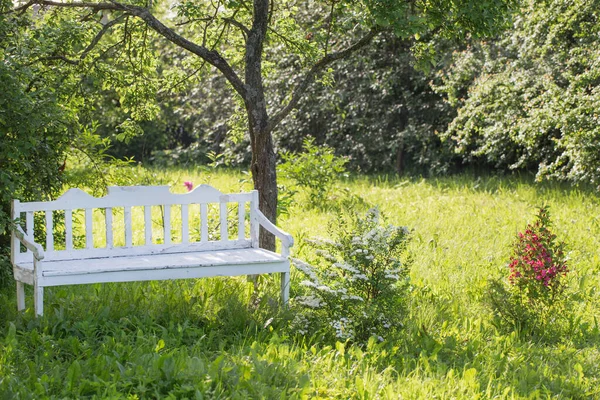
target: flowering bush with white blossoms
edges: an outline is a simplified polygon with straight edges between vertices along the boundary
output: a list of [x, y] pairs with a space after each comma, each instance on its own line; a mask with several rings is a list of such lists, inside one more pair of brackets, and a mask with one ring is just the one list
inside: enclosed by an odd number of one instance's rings
[[307, 242], [315, 249], [314, 258], [310, 264], [299, 260], [292, 260], [295, 266], [307, 278], [300, 283], [305, 289], [304, 295], [295, 298], [295, 305], [301, 308], [294, 321], [294, 329], [301, 334], [319, 331], [338, 340], [366, 341], [369, 337], [374, 336], [381, 340], [402, 326], [402, 318], [404, 314], [406, 294], [409, 287], [408, 270], [407, 265], [402, 261], [406, 259], [406, 246], [410, 237], [407, 228], [381, 224], [378, 209], [373, 209], [368, 211], [364, 217], [354, 216], [341, 216], [335, 220], [336, 225], [330, 225], [330, 234], [333, 240], [312, 240]]

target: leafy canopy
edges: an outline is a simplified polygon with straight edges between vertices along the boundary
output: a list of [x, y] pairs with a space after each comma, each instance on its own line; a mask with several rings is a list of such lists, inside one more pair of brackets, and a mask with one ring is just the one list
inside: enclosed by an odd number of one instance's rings
[[568, 0], [554, 0], [545, 2], [523, 1], [521, 14], [515, 18], [513, 28], [496, 41], [475, 43], [465, 51], [455, 54], [453, 66], [446, 71], [443, 77], [444, 83], [438, 88], [458, 110], [458, 115], [450, 125], [445, 137], [454, 144], [456, 151], [468, 162], [480, 161], [496, 168], [519, 170], [535, 170], [539, 179], [550, 178], [565, 180], [575, 183], [590, 183], [596, 186], [600, 185], [600, 131], [597, 111], [600, 107], [600, 69], [597, 64], [600, 57], [600, 21], [597, 16], [600, 1]]

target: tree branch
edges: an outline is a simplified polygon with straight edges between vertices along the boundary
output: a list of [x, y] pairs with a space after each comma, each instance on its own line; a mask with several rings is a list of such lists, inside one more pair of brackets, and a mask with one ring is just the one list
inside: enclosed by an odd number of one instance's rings
[[211, 2], [211, 6], [212, 4], [215, 10], [213, 15], [207, 22], [204, 26], [203, 31], [203, 33], [202, 46], [206, 46], [208, 34], [208, 30], [210, 26], [217, 17], [219, 9], [221, 3], [219, 2], [216, 6]]
[[79, 2], [64, 3], [51, 0], [34, 0], [14, 10], [21, 11], [35, 4], [46, 6], [61, 8], [88, 8], [96, 11], [105, 10], [122, 11], [141, 19], [153, 30], [174, 44], [192, 53], [205, 60], [210, 64], [217, 68], [225, 77], [242, 98], [247, 98], [247, 90], [242, 80], [228, 63], [218, 52], [192, 42], [178, 34], [166, 26], [153, 15], [148, 9], [139, 6], [122, 4], [111, 0], [109, 3]]
[[330, 64], [336, 61], [347, 57], [356, 51], [366, 46], [381, 30], [378, 28], [372, 28], [371, 31], [358, 41], [344, 50], [327, 54], [314, 64], [302, 79], [300, 83], [293, 89], [291, 98], [288, 104], [282, 109], [273, 115], [268, 124], [268, 132], [272, 132], [275, 128], [297, 105], [302, 96], [317, 74]]
[[107, 31], [112, 27], [117, 24], [121, 22], [125, 19], [125, 15], [121, 15], [105, 24], [102, 28], [86, 48], [81, 54], [79, 58], [82, 61], [92, 49], [96, 46]]
[[325, 44], [325, 48], [324, 52], [326, 56], [327, 55], [329, 47], [329, 43], [331, 35], [331, 33], [334, 21], [335, 3], [336, 5], [335, 1], [332, 1], [328, 24], [327, 33]]
[[54, 61], [62, 61], [69, 64], [74, 65], [78, 65], [80, 61], [75, 59], [71, 59], [63, 55], [58, 55], [54, 54], [54, 55], [47, 56], [38, 58], [32, 61], [28, 62], [23, 65], [28, 66], [30, 66], [35, 64], [39, 62]]
[[48, 0], [32, 0], [27, 3], [13, 10], [15, 12], [23, 11], [36, 4], [50, 6], [54, 7], [73, 8], [88, 8], [93, 9], [97, 11], [102, 10], [122, 10], [122, 8], [118, 8], [119, 4], [117, 3], [104, 3], [82, 2], [65, 3]]
[[268, 30], [281, 39], [283, 42], [291, 47], [293, 47], [297, 50], [301, 52], [305, 52], [306, 48], [301, 46], [302, 45], [291, 39], [281, 34], [277, 31], [269, 26]]
[[232, 18], [224, 17], [226, 18], [222, 18], [222, 20], [231, 24], [239, 28], [243, 33], [246, 39], [249, 34], [250, 34], [250, 30], [245, 26], [241, 23], [233, 18]]

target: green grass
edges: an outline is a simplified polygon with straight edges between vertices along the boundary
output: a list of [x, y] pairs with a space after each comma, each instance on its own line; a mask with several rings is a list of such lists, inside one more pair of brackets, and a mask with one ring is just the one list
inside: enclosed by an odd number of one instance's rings
[[[0, 398], [285, 398], [406, 398], [427, 399], [600, 398], [600, 293], [600, 223], [600, 201], [594, 192], [553, 185], [535, 185], [525, 179], [456, 177], [430, 180], [408, 180], [379, 177], [358, 177], [336, 184], [337, 194], [344, 188], [381, 209], [387, 221], [413, 229], [410, 312], [402, 336], [388, 342], [359, 345], [324, 343], [316, 337], [302, 337], [287, 329], [290, 314], [280, 312], [272, 299], [277, 297], [277, 283], [270, 277], [263, 277], [258, 295], [244, 278], [221, 278], [187, 281], [93, 285], [46, 289], [45, 317], [36, 319], [31, 310], [18, 315], [13, 287], [0, 290]], [[557, 236], [568, 243], [571, 273], [568, 290], [572, 303], [568, 320], [571, 324], [563, 337], [547, 340], [497, 330], [484, 300], [487, 281], [507, 275], [506, 266], [514, 236], [534, 217], [536, 205], [549, 204]], [[335, 211], [305, 210], [300, 193], [288, 213], [277, 223], [296, 237], [295, 256], [303, 257], [309, 250], [301, 239], [327, 235], [327, 224], [335, 218]], [[242, 173], [198, 170], [190, 171], [173, 170], [157, 174], [155, 183], [171, 183], [183, 190], [183, 180], [210, 184], [226, 192], [250, 189]], [[299, 291], [300, 273], [292, 271], [292, 296]]]

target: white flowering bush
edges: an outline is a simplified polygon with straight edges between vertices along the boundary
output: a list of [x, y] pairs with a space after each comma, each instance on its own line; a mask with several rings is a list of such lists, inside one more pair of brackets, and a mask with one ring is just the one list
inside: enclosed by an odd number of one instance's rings
[[293, 329], [300, 334], [308, 334], [319, 331], [337, 340], [365, 341], [373, 335], [382, 341], [402, 326], [407, 291], [409, 287], [408, 271], [405, 251], [410, 236], [407, 228], [381, 224], [378, 209], [372, 209], [363, 217], [356, 216], [348, 217], [341, 216], [335, 220], [336, 225], [330, 225], [330, 234], [333, 240], [312, 240], [308, 243], [315, 249], [314, 258], [310, 263], [295, 259], [292, 264], [306, 277], [301, 283], [304, 293], [293, 300], [298, 311], [293, 322]]

